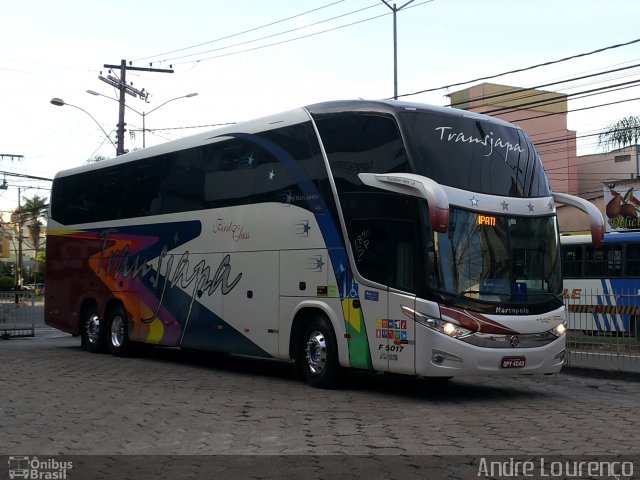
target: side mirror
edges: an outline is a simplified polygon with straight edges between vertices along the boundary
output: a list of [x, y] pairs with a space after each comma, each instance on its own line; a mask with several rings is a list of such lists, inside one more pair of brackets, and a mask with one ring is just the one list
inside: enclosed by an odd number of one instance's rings
[[431, 228], [436, 232], [445, 233], [447, 232], [449, 220], [449, 202], [445, 191], [438, 183], [428, 178], [413, 174], [401, 173], [380, 174], [368, 173], [359, 173], [358, 176], [363, 183], [369, 186], [385, 190], [417, 197], [425, 199], [428, 203]]
[[590, 202], [579, 197], [562, 193], [552, 193], [554, 200], [560, 203], [573, 206], [588, 214], [589, 219], [593, 246], [598, 247], [603, 245], [605, 228], [604, 219], [598, 208]]

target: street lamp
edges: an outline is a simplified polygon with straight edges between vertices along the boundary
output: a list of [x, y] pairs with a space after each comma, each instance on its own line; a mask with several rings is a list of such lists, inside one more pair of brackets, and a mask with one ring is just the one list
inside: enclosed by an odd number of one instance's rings
[[189, 98], [194, 97], [198, 95], [198, 93], [190, 93], [185, 95], [177, 97], [171, 99], [166, 101], [148, 112], [144, 112], [142, 113], [143, 125], [143, 149], [145, 146], [145, 134], [146, 130], [145, 125], [145, 117], [168, 103], [169, 103], [176, 100], [184, 98]]
[[394, 98], [396, 101], [398, 97], [397, 74], [397, 25], [396, 16], [397, 12], [401, 10], [407, 6], [415, 0], [410, 0], [400, 7], [398, 8], [395, 3], [391, 6], [386, 0], [381, 1], [388, 6], [393, 12], [393, 26], [394, 48]]
[[[190, 98], [194, 97], [198, 95], [198, 93], [190, 93], [185, 95], [173, 98], [166, 101], [148, 112], [140, 112], [133, 108], [125, 104], [125, 108], [126, 107], [138, 114], [142, 116], [143, 147], [144, 149], [146, 146], [146, 127], [145, 120], [146, 116], [157, 110], [163, 106], [173, 101], [185, 98]], [[95, 96], [100, 96], [111, 99], [111, 100], [118, 101], [117, 99], [104, 95], [92, 90], [87, 90], [87, 94], [88, 93]]]
[[63, 106], [65, 105], [73, 107], [82, 111], [94, 120], [94, 121], [99, 127], [106, 137], [117, 150], [116, 146], [109, 136], [100, 124], [89, 112], [82, 108], [78, 106], [66, 103], [62, 99], [58, 98], [54, 98], [49, 102], [56, 106]]

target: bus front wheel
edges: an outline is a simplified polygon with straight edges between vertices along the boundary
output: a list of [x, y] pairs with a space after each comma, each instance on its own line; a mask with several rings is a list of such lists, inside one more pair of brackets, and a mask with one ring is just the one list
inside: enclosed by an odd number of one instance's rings
[[132, 345], [128, 335], [128, 317], [126, 312], [122, 306], [118, 305], [110, 309], [107, 318], [108, 345], [110, 353], [116, 356], [129, 356], [132, 351]]
[[336, 338], [332, 327], [329, 321], [324, 317], [316, 317], [308, 324], [303, 337], [303, 344], [301, 349], [300, 362], [304, 379], [310, 385], [317, 388], [332, 388], [337, 384], [340, 372]]

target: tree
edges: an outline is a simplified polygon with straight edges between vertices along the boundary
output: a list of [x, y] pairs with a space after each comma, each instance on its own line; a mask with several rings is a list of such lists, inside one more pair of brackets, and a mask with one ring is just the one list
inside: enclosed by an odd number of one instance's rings
[[36, 195], [32, 198], [26, 198], [24, 203], [16, 213], [22, 216], [22, 221], [28, 225], [30, 239], [34, 248], [34, 257], [37, 257], [40, 249], [40, 236], [42, 224], [41, 219], [46, 218], [48, 204], [46, 198]]
[[620, 148], [636, 144], [640, 141], [640, 116], [629, 116], [612, 123], [602, 132], [598, 135], [598, 145], [610, 148], [608, 149]]

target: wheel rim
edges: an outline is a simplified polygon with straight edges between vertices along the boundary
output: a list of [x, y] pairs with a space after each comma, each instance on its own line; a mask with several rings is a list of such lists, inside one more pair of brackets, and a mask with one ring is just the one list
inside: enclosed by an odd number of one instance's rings
[[311, 374], [318, 375], [322, 373], [326, 365], [327, 357], [327, 351], [326, 342], [324, 334], [318, 331], [314, 331], [309, 337], [305, 349], [307, 365]]
[[111, 337], [111, 342], [113, 346], [117, 347], [121, 346], [124, 340], [124, 324], [123, 319], [120, 315], [116, 315], [111, 321], [110, 331]]
[[93, 314], [86, 320], [86, 338], [91, 344], [95, 344], [99, 342], [100, 338], [100, 320], [97, 314]]

